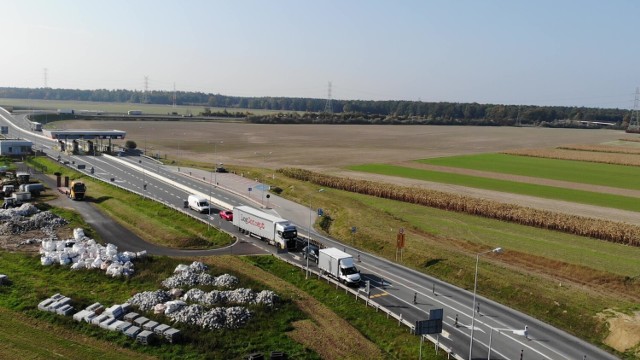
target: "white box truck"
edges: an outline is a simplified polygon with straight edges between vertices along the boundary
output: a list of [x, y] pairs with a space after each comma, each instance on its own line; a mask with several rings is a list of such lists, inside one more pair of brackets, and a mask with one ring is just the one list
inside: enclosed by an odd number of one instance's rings
[[297, 229], [290, 221], [248, 206], [238, 206], [233, 208], [233, 225], [238, 227], [239, 231], [242, 233], [258, 237], [262, 240], [281, 249], [292, 249], [296, 247]]
[[210, 210], [210, 206], [208, 201], [204, 198], [200, 196], [191, 194], [193, 195], [189, 195], [188, 200], [188, 205], [191, 209], [201, 213], [208, 213]]
[[355, 266], [354, 261], [352, 256], [336, 248], [328, 248], [324, 249], [319, 249], [318, 266], [322, 272], [326, 273], [343, 283], [350, 285], [358, 285], [361, 280], [360, 272]]

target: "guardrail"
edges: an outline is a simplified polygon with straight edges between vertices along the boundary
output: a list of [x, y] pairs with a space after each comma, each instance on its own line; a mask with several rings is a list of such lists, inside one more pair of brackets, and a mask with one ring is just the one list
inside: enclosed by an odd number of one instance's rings
[[[319, 279], [325, 280], [328, 283], [334, 284], [337, 291], [341, 288], [345, 291], [345, 295], [349, 293], [354, 296], [356, 303], [360, 300], [364, 301], [365, 306], [374, 308], [377, 313], [381, 311], [387, 315], [387, 318], [392, 318], [398, 321], [398, 326], [402, 325], [406, 326], [411, 334], [415, 334], [415, 324], [412, 323], [403, 318], [401, 313], [397, 314], [373, 300], [366, 294], [359, 290], [355, 290], [330, 277], [324, 275], [319, 271], [309, 268], [308, 271]], [[430, 335], [423, 335], [424, 338], [432, 342], [436, 348], [436, 353], [438, 348], [444, 351], [447, 355], [448, 360], [451, 358], [459, 360], [465, 360], [464, 358], [457, 354], [451, 349], [438, 341], [438, 339]], [[286, 258], [278, 256], [281, 260], [286, 262], [291, 265], [298, 267], [306, 271], [306, 266], [298, 264]]]

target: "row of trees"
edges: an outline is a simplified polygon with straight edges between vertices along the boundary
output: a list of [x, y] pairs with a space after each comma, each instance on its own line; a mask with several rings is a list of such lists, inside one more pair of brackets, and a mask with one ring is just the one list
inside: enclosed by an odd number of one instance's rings
[[[397, 101], [332, 100], [332, 119], [337, 122], [348, 120], [370, 123], [372, 119], [391, 119], [404, 122], [409, 121], [436, 123], [462, 123], [467, 124], [475, 122], [492, 125], [533, 124], [550, 123], [560, 120], [593, 121], [614, 123], [622, 126], [628, 122], [630, 115], [628, 110], [557, 106], [530, 106], [439, 102]], [[294, 112], [320, 113], [325, 110], [326, 99], [275, 97], [239, 97], [199, 92], [175, 92], [175, 104], [239, 109], [274, 110], [284, 112], [293, 121], [309, 120], [301, 117]], [[172, 104], [174, 100], [174, 93], [170, 91], [152, 91], [146, 92], [120, 89], [116, 90], [84, 90], [39, 88], [35, 89], [23, 88], [0, 88], [0, 98], [7, 98], [137, 103]], [[252, 119], [256, 121], [273, 122], [279, 120], [277, 115]]]

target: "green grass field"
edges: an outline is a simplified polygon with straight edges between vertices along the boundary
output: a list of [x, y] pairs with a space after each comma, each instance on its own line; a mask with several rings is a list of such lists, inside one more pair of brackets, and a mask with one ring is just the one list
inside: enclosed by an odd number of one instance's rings
[[589, 162], [542, 158], [501, 154], [480, 154], [476, 155], [457, 156], [419, 160], [420, 163], [502, 173], [572, 182], [621, 188], [639, 190], [640, 184], [638, 180], [640, 173], [640, 167]]
[[0, 344], [0, 356], [4, 359], [51, 359], [55, 358], [68, 359], [102, 359], [107, 360], [132, 359], [154, 359], [154, 357], [144, 355], [128, 349], [114, 347], [110, 342], [96, 339], [72, 331], [63, 326], [52, 324], [46, 321], [38, 320], [10, 310], [0, 307]]
[[495, 179], [427, 170], [384, 164], [366, 164], [347, 167], [351, 170], [427, 181], [457, 185], [489, 190], [546, 198], [612, 208], [631, 211], [640, 211], [640, 202], [637, 198], [578, 190]]

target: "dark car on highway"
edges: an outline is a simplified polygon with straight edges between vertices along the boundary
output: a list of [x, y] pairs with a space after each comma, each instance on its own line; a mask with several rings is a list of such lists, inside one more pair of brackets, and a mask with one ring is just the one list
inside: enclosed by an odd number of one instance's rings
[[308, 257], [310, 261], [315, 261], [313, 262], [318, 263], [319, 249], [316, 245], [308, 245], [310, 246], [305, 246], [302, 250], [303, 257], [306, 259]]

